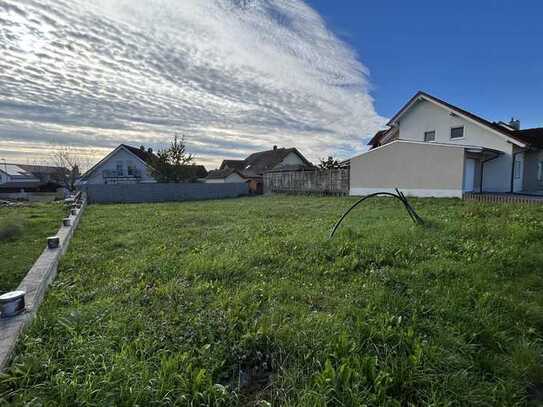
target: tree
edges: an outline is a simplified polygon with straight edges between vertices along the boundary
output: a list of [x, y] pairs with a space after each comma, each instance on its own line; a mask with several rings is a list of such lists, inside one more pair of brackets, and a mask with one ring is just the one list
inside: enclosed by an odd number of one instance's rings
[[72, 192], [76, 189], [76, 183], [80, 176], [80, 169], [85, 168], [89, 166], [89, 160], [74, 149], [66, 146], [61, 148], [53, 153], [51, 159], [56, 167], [60, 169], [53, 175], [53, 179], [67, 189]]
[[194, 181], [197, 177], [197, 171], [198, 167], [194, 164], [194, 156], [188, 153], [184, 141], [184, 137], [179, 138], [175, 136], [169, 148], [161, 150], [156, 154], [152, 161], [152, 175], [158, 182], [189, 182]]
[[335, 169], [340, 168], [340, 165], [338, 161], [336, 160], [331, 156], [329, 156], [326, 160], [322, 159], [320, 159], [320, 162], [319, 167], [322, 169]]

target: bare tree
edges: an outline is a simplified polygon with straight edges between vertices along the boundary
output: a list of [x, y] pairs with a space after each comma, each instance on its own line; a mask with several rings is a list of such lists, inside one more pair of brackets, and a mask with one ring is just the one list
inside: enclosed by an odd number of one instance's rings
[[61, 184], [62, 186], [70, 191], [74, 191], [76, 188], [76, 183], [80, 176], [81, 168], [87, 168], [90, 163], [88, 157], [82, 154], [76, 149], [66, 146], [60, 148], [51, 155], [51, 160], [56, 167], [60, 167], [58, 172], [54, 176], [55, 180]]

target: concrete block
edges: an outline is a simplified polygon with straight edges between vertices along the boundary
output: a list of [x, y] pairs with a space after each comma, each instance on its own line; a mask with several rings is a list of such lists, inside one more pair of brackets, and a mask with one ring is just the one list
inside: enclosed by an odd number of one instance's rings
[[59, 247], [60, 243], [60, 238], [57, 236], [47, 237], [47, 244], [49, 249], [55, 249]]

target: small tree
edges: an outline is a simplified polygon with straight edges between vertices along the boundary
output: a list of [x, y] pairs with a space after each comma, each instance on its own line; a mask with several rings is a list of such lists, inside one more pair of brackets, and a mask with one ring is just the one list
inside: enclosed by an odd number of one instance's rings
[[340, 168], [340, 165], [338, 161], [336, 160], [331, 156], [329, 156], [326, 160], [322, 159], [320, 159], [320, 162], [319, 167], [322, 169], [335, 169]]
[[56, 167], [60, 169], [53, 175], [53, 179], [72, 193], [76, 188], [76, 183], [80, 176], [80, 168], [85, 167], [89, 161], [75, 150], [69, 147], [62, 147], [62, 148], [53, 153], [51, 159]]
[[161, 150], [157, 153], [152, 163], [152, 176], [160, 182], [189, 182], [197, 178], [197, 168], [194, 164], [194, 156], [188, 153], [186, 147], [183, 136], [180, 140], [176, 135], [169, 148]]

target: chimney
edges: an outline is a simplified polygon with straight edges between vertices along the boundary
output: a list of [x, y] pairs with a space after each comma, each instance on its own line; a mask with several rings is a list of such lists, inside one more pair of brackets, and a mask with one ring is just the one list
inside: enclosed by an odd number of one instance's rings
[[520, 120], [516, 119], [513, 117], [512, 116], [510, 123], [509, 121], [509, 126], [517, 130], [520, 130]]
[[277, 149], [277, 145], [274, 145], [273, 148], [274, 151], [278, 150]]

